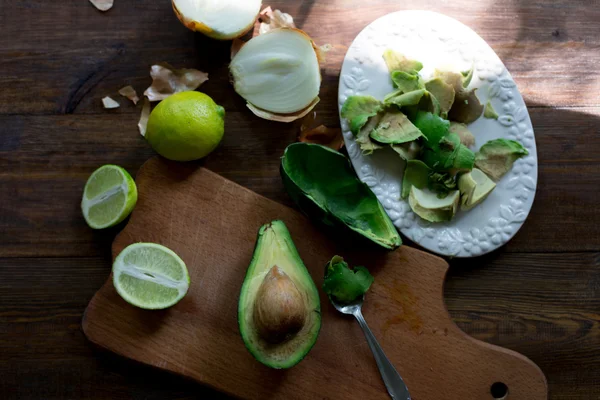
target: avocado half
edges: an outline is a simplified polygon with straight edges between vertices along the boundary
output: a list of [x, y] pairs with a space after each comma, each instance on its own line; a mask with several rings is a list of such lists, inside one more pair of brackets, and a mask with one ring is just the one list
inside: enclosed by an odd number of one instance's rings
[[320, 330], [321, 320], [320, 301], [318, 291], [310, 275], [298, 253], [287, 228], [282, 221], [276, 220], [260, 227], [254, 253], [241, 289], [238, 308], [238, 319], [241, 336], [248, 350], [258, 361], [269, 367], [277, 369], [289, 368], [301, 361], [315, 344]]

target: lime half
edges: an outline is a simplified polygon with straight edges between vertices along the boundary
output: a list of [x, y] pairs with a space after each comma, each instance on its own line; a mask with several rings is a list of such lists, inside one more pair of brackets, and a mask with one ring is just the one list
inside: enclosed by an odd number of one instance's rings
[[91, 228], [100, 229], [113, 226], [124, 220], [132, 211], [137, 201], [137, 189], [133, 179], [126, 170], [121, 167], [114, 165], [104, 165], [92, 173], [85, 186], [82, 200], [81, 207], [85, 220]]
[[124, 300], [135, 306], [146, 309], [163, 309], [174, 305], [184, 297], [188, 290], [190, 282], [190, 278], [185, 264], [181, 258], [171, 250], [161, 245], [152, 243], [136, 243], [125, 248], [116, 258], [113, 265], [113, 283], [117, 291]]

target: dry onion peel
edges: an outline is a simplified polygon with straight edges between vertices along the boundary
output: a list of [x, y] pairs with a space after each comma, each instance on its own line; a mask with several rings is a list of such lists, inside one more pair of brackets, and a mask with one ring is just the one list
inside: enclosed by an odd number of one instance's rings
[[306, 109], [313, 104], [319, 93], [321, 78], [317, 49], [310, 37], [302, 30], [287, 28], [278, 28], [253, 38], [242, 47], [231, 62], [230, 70], [236, 92], [255, 108], [261, 109], [270, 114], [296, 114]]
[[247, 107], [257, 116], [261, 118], [273, 121], [280, 122], [288, 123], [304, 117], [319, 103], [320, 100], [317, 96], [313, 101], [308, 107], [295, 113], [282, 114], [274, 113], [268, 111], [257, 107], [250, 103], [247, 103]]
[[342, 148], [344, 144], [344, 140], [342, 134], [341, 128], [329, 128], [324, 125], [321, 125], [312, 129], [303, 130], [299, 136], [298, 141], [308, 143], [314, 143], [326, 146], [334, 150], [338, 150]]
[[132, 86], [125, 86], [118, 91], [120, 95], [127, 98], [133, 102], [136, 105], [139, 100], [139, 98], [136, 91], [135, 90]]
[[144, 98], [144, 102], [139, 122], [138, 123], [138, 128], [140, 132], [141, 135], [145, 137], [148, 122], [151, 110], [151, 105], [150, 101], [146, 98]]
[[109, 96], [105, 96], [107, 97], [102, 98], [102, 102], [105, 109], [112, 109], [119, 108], [120, 106], [120, 104], [110, 97]]
[[296, 28], [293, 18], [290, 14], [284, 13], [277, 9], [273, 11], [270, 6], [260, 12], [259, 17], [261, 22], [258, 28], [258, 35], [263, 34], [271, 30], [284, 27], [291, 28]]
[[215, 39], [227, 40], [242, 36], [253, 27], [256, 18], [259, 13], [261, 4], [261, 0], [172, 0], [172, 6], [179, 20], [190, 30], [200, 32]]
[[176, 69], [166, 63], [153, 65], [150, 72], [153, 82], [151, 86], [147, 88], [144, 94], [151, 101], [161, 101], [175, 93], [186, 91], [191, 91], [197, 88], [208, 79], [208, 74], [195, 69]]
[[89, 0], [91, 4], [99, 10], [104, 12], [107, 11], [113, 7], [114, 1], [115, 0]]

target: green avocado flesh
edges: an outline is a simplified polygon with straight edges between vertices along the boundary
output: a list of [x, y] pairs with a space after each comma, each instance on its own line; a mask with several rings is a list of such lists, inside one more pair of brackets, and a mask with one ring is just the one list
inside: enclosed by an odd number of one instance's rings
[[391, 144], [399, 144], [413, 141], [422, 136], [421, 132], [417, 129], [403, 113], [399, 111], [387, 111], [382, 117], [375, 129], [370, 132], [370, 137], [374, 140], [380, 143]]
[[431, 170], [426, 164], [419, 160], [408, 160], [405, 169], [403, 177], [401, 196], [403, 198], [408, 198], [412, 185], [420, 189], [426, 188], [428, 184], [428, 178]]
[[385, 62], [387, 66], [390, 73], [392, 73], [395, 71], [401, 71], [412, 74], [417, 74], [423, 67], [422, 63], [418, 61], [408, 59], [402, 54], [398, 52], [389, 49], [384, 51], [383, 56]]
[[495, 139], [484, 144], [477, 153], [475, 159], [475, 166], [481, 170], [488, 176], [494, 180], [497, 181], [512, 168], [514, 162], [518, 159], [529, 154], [527, 150], [520, 143], [513, 140], [501, 139]]
[[341, 116], [349, 121], [351, 131], [355, 135], [357, 135], [362, 127], [366, 124], [369, 118], [375, 116], [382, 108], [381, 102], [373, 97], [371, 96], [349, 96], [345, 102], [341, 110]]
[[333, 298], [338, 302], [347, 304], [352, 302], [366, 293], [375, 279], [365, 267], [357, 266], [351, 269], [342, 257], [335, 255], [326, 266], [323, 287], [324, 292], [329, 296]]
[[238, 308], [238, 319], [241, 336], [250, 353], [260, 362], [269, 367], [277, 369], [289, 368], [295, 365], [303, 359], [316, 342], [321, 324], [320, 298], [316, 287], [298, 252], [285, 225], [280, 219], [260, 227], [256, 246], [241, 289]]
[[402, 93], [406, 93], [417, 90], [422, 89], [425, 87], [423, 82], [419, 75], [416, 75], [402, 71], [394, 71], [391, 73], [391, 77], [393, 84], [397, 89], [398, 94]]
[[348, 159], [340, 153], [321, 145], [305, 143], [293, 143], [286, 148], [281, 165], [281, 174], [284, 185], [292, 198], [305, 213], [331, 226], [346, 227], [364, 237], [387, 249], [394, 249], [400, 246], [401, 239], [392, 222], [370, 188], [356, 177]]

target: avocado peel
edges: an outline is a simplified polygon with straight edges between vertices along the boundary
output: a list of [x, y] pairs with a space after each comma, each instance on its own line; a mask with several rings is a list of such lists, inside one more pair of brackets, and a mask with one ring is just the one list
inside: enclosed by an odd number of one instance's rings
[[280, 171], [284, 185], [291, 197], [306, 214], [328, 225], [344, 230], [348, 230], [388, 250], [393, 250], [401, 245], [401, 238], [389, 217], [368, 185], [358, 179], [347, 157], [324, 146], [305, 143], [293, 143], [287, 147], [282, 158]]

